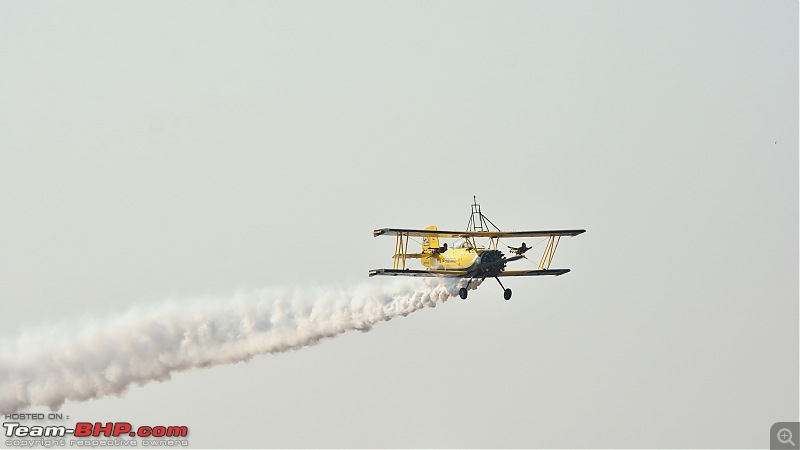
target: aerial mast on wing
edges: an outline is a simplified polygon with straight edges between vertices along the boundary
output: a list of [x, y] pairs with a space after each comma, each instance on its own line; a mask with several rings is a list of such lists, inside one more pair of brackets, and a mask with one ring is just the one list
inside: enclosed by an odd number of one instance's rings
[[467, 231], [484, 232], [488, 232], [492, 230], [488, 226], [490, 225], [497, 231], [501, 230], [485, 216], [482, 214], [480, 206], [476, 200], [475, 194], [473, 197], [474, 201], [471, 207], [471, 214], [466, 229]]

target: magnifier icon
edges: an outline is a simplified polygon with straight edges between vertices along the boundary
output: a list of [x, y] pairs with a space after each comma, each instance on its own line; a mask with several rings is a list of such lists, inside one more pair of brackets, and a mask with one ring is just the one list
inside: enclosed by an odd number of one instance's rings
[[789, 443], [793, 446], [795, 446], [795, 444], [792, 440], [792, 435], [791, 431], [787, 428], [781, 428], [777, 433], [777, 438], [780, 443], [785, 444]]

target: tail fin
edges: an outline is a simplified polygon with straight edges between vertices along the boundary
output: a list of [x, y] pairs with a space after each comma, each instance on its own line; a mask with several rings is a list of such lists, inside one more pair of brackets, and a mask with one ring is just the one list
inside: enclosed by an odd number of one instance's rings
[[[439, 240], [437, 236], [422, 236], [422, 253], [427, 255], [420, 260], [422, 264], [427, 267], [431, 267], [432, 253], [429, 253], [430, 249], [435, 248], [439, 248]], [[438, 228], [435, 226], [430, 226], [424, 229], [428, 230], [435, 230]]]
[[[439, 248], [439, 240], [437, 236], [422, 236], [422, 252], [424, 253], [431, 248]], [[430, 226], [424, 229], [427, 230], [437, 230], [437, 226]]]

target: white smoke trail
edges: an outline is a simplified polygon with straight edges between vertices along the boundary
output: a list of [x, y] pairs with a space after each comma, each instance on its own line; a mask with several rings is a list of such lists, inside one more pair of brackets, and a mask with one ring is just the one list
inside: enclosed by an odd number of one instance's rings
[[[120, 395], [133, 383], [142, 385], [148, 382], [168, 380], [172, 372], [249, 360], [254, 355], [283, 352], [307, 346], [349, 330], [367, 331], [376, 323], [408, 314], [425, 307], [433, 307], [458, 293], [459, 281], [399, 279], [380, 283], [366, 283], [348, 290], [330, 288], [283, 290], [270, 289], [251, 293], [238, 293], [233, 299], [196, 301], [187, 303], [170, 302], [146, 309], [135, 309], [115, 318], [75, 324], [67, 324], [25, 332], [16, 338], [0, 340], [0, 412], [5, 413], [22, 411], [32, 406], [47, 406], [56, 411], [66, 401], [84, 401], [110, 395]], [[481, 283], [472, 283], [471, 288], [475, 288]]]

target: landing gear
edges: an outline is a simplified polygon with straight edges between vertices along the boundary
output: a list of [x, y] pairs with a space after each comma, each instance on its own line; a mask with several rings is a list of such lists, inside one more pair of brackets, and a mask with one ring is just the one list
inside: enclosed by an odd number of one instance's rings
[[467, 299], [468, 291], [470, 285], [473, 280], [474, 279], [469, 279], [469, 280], [466, 285], [466, 286], [459, 289], [459, 296], [462, 300], [466, 300]]
[[504, 287], [502, 283], [497, 276], [495, 278], [503, 289], [504, 291], [503, 295], [505, 300], [510, 300], [512, 295], [512, 293], [511, 289], [507, 288]]

